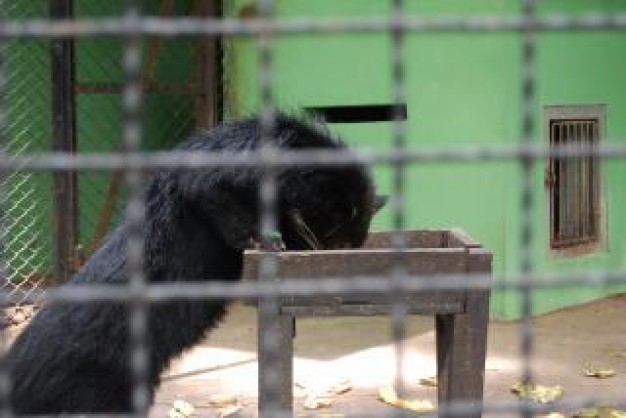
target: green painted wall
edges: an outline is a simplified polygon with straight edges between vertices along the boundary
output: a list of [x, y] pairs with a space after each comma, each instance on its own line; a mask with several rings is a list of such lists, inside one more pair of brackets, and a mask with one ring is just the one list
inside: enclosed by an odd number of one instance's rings
[[[406, 124], [409, 147], [416, 149], [448, 148], [462, 146], [515, 144], [521, 136], [520, 37], [515, 33], [481, 34], [444, 33], [407, 35], [405, 53], [406, 61], [408, 120]], [[519, 272], [521, 168], [514, 162], [426, 164], [408, 169], [406, 211], [408, 228], [443, 228], [460, 225], [494, 252], [494, 271], [501, 278]], [[390, 41], [386, 34], [306, 34], [294, 36], [280, 36], [274, 44], [274, 98], [281, 107], [291, 109], [308, 106], [391, 102]], [[626, 82], [626, 33], [598, 32], [586, 33], [537, 33], [537, 93], [535, 105], [536, 141], [546, 141], [542, 132], [542, 105], [604, 103], [607, 107], [606, 141], [626, 138]], [[603, 162], [603, 186], [609, 250], [583, 256], [565, 258], [552, 256], [548, 247], [548, 200], [543, 184], [543, 161], [535, 165], [535, 186], [533, 263], [537, 272], [553, 273], [622, 270], [626, 267], [626, 223], [621, 215], [626, 210], [626, 161], [612, 160]], [[252, 113], [259, 108], [256, 43], [253, 39], [238, 38], [226, 40], [226, 108], [229, 116], [234, 117]], [[283, 0], [277, 2], [276, 12], [279, 17], [343, 17], [385, 15], [389, 10], [388, 1]], [[407, 2], [408, 12], [423, 15], [467, 15], [478, 14], [509, 15], [518, 13], [516, 2], [447, 0]], [[534, 310], [538, 313], [597, 298], [613, 292], [626, 290], [626, 285], [610, 288], [594, 286], [534, 292]], [[334, 125], [334, 129], [355, 146], [375, 150], [389, 149], [392, 139], [392, 127], [385, 123], [355, 125]], [[540, 1], [539, 13], [572, 13], [625, 11], [626, 1]], [[500, 317], [519, 316], [519, 296], [513, 292], [496, 292], [492, 300], [492, 313]], [[375, 169], [378, 184], [383, 193], [391, 190], [390, 171], [382, 166]], [[228, 13], [233, 16], [252, 14], [254, 9], [248, 3], [240, 1], [231, 5]], [[376, 218], [375, 229], [388, 229], [391, 224], [391, 212], [387, 209]]]

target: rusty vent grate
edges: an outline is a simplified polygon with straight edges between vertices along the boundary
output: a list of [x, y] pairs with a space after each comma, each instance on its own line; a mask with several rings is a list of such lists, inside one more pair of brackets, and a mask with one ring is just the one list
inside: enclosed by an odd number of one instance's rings
[[[577, 158], [551, 158], [547, 182], [550, 190], [551, 238], [550, 243], [552, 248], [567, 248], [597, 243], [600, 237], [599, 224], [600, 211], [599, 176], [599, 162], [597, 157], [589, 156]], [[550, 146], [576, 146], [587, 147], [598, 143], [600, 136], [600, 122], [597, 118], [584, 119], [550, 120]]]

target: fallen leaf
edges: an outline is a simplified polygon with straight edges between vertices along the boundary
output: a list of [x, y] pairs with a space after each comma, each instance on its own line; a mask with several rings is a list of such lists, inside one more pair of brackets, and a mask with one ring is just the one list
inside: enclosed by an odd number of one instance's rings
[[345, 393], [351, 390], [353, 388], [349, 379], [346, 379], [342, 381], [329, 387], [328, 391], [328, 394], [333, 395], [337, 395]]
[[173, 402], [172, 407], [167, 415], [171, 418], [185, 418], [193, 416], [195, 410], [194, 406], [187, 402], [183, 400], [177, 400]]
[[333, 404], [333, 399], [329, 397], [319, 396], [314, 395], [310, 395], [305, 398], [303, 405], [305, 409], [309, 410], [313, 410], [320, 409], [325, 407], [329, 407]]
[[226, 406], [218, 410], [218, 417], [221, 418], [225, 418], [236, 415], [237, 414], [242, 410], [242, 406], [239, 404], [232, 404], [227, 406]]
[[517, 383], [511, 387], [511, 392], [519, 396], [520, 397], [542, 403], [547, 403], [555, 401], [563, 395], [563, 388], [559, 385], [551, 386], [547, 386], [532, 384], [527, 384]]
[[168, 413], [168, 418], [187, 418], [186, 416], [175, 409], [171, 408]]
[[613, 408], [609, 406], [599, 406], [597, 407], [585, 408], [575, 413], [572, 417], [579, 418], [626, 418], [626, 411]]
[[409, 399], [403, 399], [398, 397], [393, 387], [384, 387], [379, 389], [378, 397], [381, 401], [390, 405], [413, 411], [419, 413], [426, 413], [434, 411], [434, 406], [429, 400]]
[[436, 376], [432, 376], [434, 377], [422, 378], [418, 381], [420, 385], [428, 387], [437, 387], [438, 385], [437, 377]]
[[566, 418], [566, 415], [563, 414], [558, 412], [551, 412], [551, 413], [543, 415], [538, 415], [539, 418]]
[[215, 394], [210, 397], [208, 401], [208, 406], [215, 408], [221, 408], [237, 404], [238, 400], [236, 396], [232, 394]]
[[591, 367], [587, 367], [584, 371], [585, 376], [590, 377], [601, 378], [599, 379], [614, 377], [616, 374], [615, 370], [611, 369], [596, 369]]

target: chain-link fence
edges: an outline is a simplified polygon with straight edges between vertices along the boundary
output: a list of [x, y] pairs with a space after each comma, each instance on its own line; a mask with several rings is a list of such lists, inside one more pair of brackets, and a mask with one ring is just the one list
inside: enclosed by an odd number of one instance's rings
[[[52, 217], [52, 176], [48, 173], [11, 172], [4, 179], [6, 205], [4, 239], [6, 250], [7, 276], [3, 278], [3, 288], [17, 296], [18, 303], [6, 318], [10, 321], [15, 320], [19, 321], [30, 315], [30, 308], [20, 306], [20, 295], [27, 296], [43, 283], [50, 280], [52, 260], [52, 230], [50, 225]], [[7, 124], [2, 128], [8, 152], [14, 155], [25, 155], [51, 151], [51, 118], [50, 95], [51, 85], [48, 41], [33, 39], [2, 44], [6, 82], [5, 100], [12, 105], [5, 108]], [[8, 20], [43, 18], [48, 16], [47, 2], [6, 2], [2, 8], [2, 18]]]
[[[266, 417], [291, 416], [283, 391], [287, 371], [282, 344], [293, 336], [285, 333], [299, 306], [288, 306], [292, 298], [328, 297], [345, 312], [356, 310], [340, 303], [360, 295], [381, 296], [374, 313], [386, 312], [392, 318], [394, 342], [401, 351], [407, 313], [428, 312], [438, 294], [437, 328], [441, 335], [439, 351], [441, 390], [439, 414], [477, 416], [482, 413], [532, 415], [560, 408], [571, 409], [590, 405], [594, 397], [549, 405], [462, 397], [472, 391], [481, 394], [484, 374], [471, 374], [473, 388], [455, 383], [469, 375], [444, 374], [455, 355], [484, 373], [484, 353], [470, 337], [453, 351], [446, 349], [454, 335], [484, 328], [485, 294], [492, 289], [515, 292], [520, 299], [522, 382], [532, 383], [535, 340], [532, 321], [534, 294], [537, 290], [626, 284], [620, 253], [613, 269], [575, 270], [562, 274], [536, 274], [533, 250], [536, 190], [535, 165], [548, 159], [559, 164], [586, 157], [623, 162], [626, 152], [622, 139], [608, 143], [579, 140], [574, 144], [537, 144], [534, 140], [539, 124], [536, 117], [536, 37], [538, 33], [619, 32], [626, 30], [626, 13], [538, 14], [533, 0], [522, 0], [512, 15], [462, 15], [424, 16], [408, 13], [402, 0], [391, 1], [387, 16], [333, 18], [295, 17], [276, 19], [273, 0], [261, 0], [235, 18], [218, 18], [221, 8], [214, 2], [147, 1], [141, 9], [138, 1], [99, 3], [84, 0], [73, 2], [73, 13], [54, 21], [48, 18], [48, 2], [3, 1], [0, 41], [2, 45], [2, 130], [6, 152], [0, 156], [3, 178], [4, 301], [15, 306], [33, 298], [30, 293], [54, 272], [59, 246], [69, 246], [70, 260], [61, 260], [75, 269], [99, 246], [112, 225], [120, 223], [122, 203], [126, 203], [124, 240], [110, 239], [105, 250], [124, 244], [123, 259], [95, 265], [104, 275], [124, 269], [123, 285], [61, 286], [41, 296], [48, 302], [75, 305], [74, 320], [95, 320], [104, 312], [124, 321], [112, 334], [130, 354], [127, 369], [109, 371], [107, 359], [103, 359], [104, 374], [122, 373], [133, 393], [124, 411], [146, 416], [156, 379], [149, 368], [162, 347], [155, 347], [152, 304], [166, 307], [165, 314], [193, 308], [196, 301], [239, 298], [259, 300], [260, 413]], [[259, 281], [163, 283], [158, 273], [143, 265], [146, 233], [143, 222], [146, 211], [142, 176], [145, 171], [184, 168], [207, 169], [261, 166], [260, 202], [262, 244], [275, 248], [277, 184], [281, 167], [383, 165], [391, 167], [391, 224], [395, 231], [407, 230], [405, 196], [409, 187], [405, 170], [414, 164], [500, 162], [518, 162], [521, 169], [518, 212], [516, 258], [519, 272], [500, 271], [493, 283], [485, 264], [472, 271], [465, 259], [458, 261], [467, 271], [450, 271], [452, 264], [423, 261], [431, 268], [410, 273], [407, 236], [397, 233], [388, 244], [395, 261], [377, 277], [277, 278], [282, 260], [274, 250], [260, 255], [257, 274]], [[389, 34], [390, 120], [394, 122], [390, 151], [372, 153], [317, 150], [313, 152], [277, 152], [270, 146], [276, 121], [273, 42], [277, 36], [343, 34]], [[443, 37], [451, 33], [474, 34], [493, 33], [518, 34], [520, 54], [516, 83], [521, 100], [512, 125], [520, 127], [519, 140], [504, 146], [467, 145], [441, 149], [409, 148], [406, 125], [407, 80], [405, 51], [407, 33]], [[215, 91], [222, 79], [217, 69], [222, 58], [215, 43], [204, 44], [207, 37], [252, 37], [258, 41], [258, 89], [261, 144], [259, 152], [235, 153], [175, 151], [156, 154], [148, 151], [168, 148], [188, 135], [196, 125], [208, 125], [219, 118], [222, 96]], [[74, 38], [75, 60], [70, 67], [77, 73], [73, 90], [76, 152], [49, 153], [55, 148], [52, 129], [57, 115], [51, 106], [53, 86], [50, 39]], [[76, 208], [74, 238], [59, 234], [60, 213], [55, 205], [55, 175], [71, 176], [77, 172]], [[4, 416], [11, 416], [12, 369], [11, 356], [1, 364], [0, 395]], [[550, 176], [565, 177], [564, 170], [546, 175], [554, 190], [566, 187]], [[479, 246], [469, 240], [460, 240], [464, 257]], [[448, 234], [436, 247], [453, 247], [454, 236]], [[469, 315], [477, 322], [455, 321], [453, 315]], [[236, 214], [236, 201], [218, 201]], [[569, 166], [579, 178], [594, 175]], [[69, 321], [68, 332], [86, 326]], [[129, 309], [108, 309], [121, 300]], [[554, 209], [555, 217], [566, 218], [559, 209]], [[89, 305], [105, 311], [83, 311]], [[596, 210], [585, 204], [580, 213]], [[174, 326], [184, 334], [185, 322]], [[322, 254], [319, 263], [332, 263]], [[459, 395], [448, 399], [446, 390]], [[149, 237], [169, 234], [167, 229]], [[62, 362], [56, 369], [73, 366]], [[403, 296], [417, 294], [415, 301]], [[616, 407], [626, 407], [626, 398]]]
[[[73, 226], [70, 235], [55, 241], [54, 225], [60, 215], [54, 209], [55, 182], [49, 173], [10, 173], [5, 180], [7, 195], [7, 275], [2, 285], [16, 295], [23, 295], [25, 300], [39, 294], [47, 285], [64, 280], [66, 275], [79, 268], [83, 262], [99, 245], [112, 226], [119, 224], [124, 200], [124, 190], [121, 172], [81, 172], [76, 174], [75, 212], [68, 217]], [[142, 80], [145, 91], [145, 103], [142, 116], [145, 138], [141, 148], [148, 150], [169, 149], [199, 126], [207, 126], [215, 122], [220, 108], [209, 104], [211, 92], [207, 93], [205, 69], [208, 64], [207, 40], [203, 38], [162, 39], [154, 37], [145, 44]], [[122, 63], [123, 41], [111, 38], [77, 38], [74, 44], [75, 51], [72, 65], [76, 74], [73, 87], [75, 131], [71, 140], [78, 152], [119, 152], [123, 150], [122, 136], [123, 124], [122, 96], [124, 75]], [[51, 45], [49, 40], [33, 39], [29, 40], [8, 40], [3, 46], [7, 84], [6, 100], [8, 121], [5, 132], [8, 152], [15, 156], [52, 151], [55, 147], [53, 137]], [[206, 2], [184, 1], [147, 1], [143, 6], [145, 14], [166, 17], [200, 15], [215, 12], [206, 8]], [[44, 1], [30, 2], [6, 1], [2, 10], [5, 21], [50, 18], [52, 3]], [[123, 14], [122, 2], [100, 3], [77, 1], [72, 4], [74, 15], [78, 18], [116, 17]], [[17, 303], [7, 313], [8, 322], [18, 323], [30, 316], [33, 306]], [[55, 270], [54, 255], [59, 245], [68, 247], [63, 251], [65, 272]]]

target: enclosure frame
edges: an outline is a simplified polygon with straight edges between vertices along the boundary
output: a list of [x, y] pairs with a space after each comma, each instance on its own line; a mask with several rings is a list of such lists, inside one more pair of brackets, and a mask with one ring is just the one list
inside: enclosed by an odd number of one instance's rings
[[[130, 104], [125, 103], [125, 150], [84, 156], [71, 150], [73, 116], [66, 106], [76, 91], [66, 88], [71, 81], [71, 48], [63, 47], [57, 64], [65, 69], [59, 93], [67, 97], [55, 112], [65, 124], [59, 127], [59, 146], [65, 147], [62, 152], [30, 156], [0, 155], [0, 168], [6, 172], [15, 171], [51, 172], [70, 174], [78, 170], [121, 170], [132, 187], [127, 222], [134, 231], [130, 236], [126, 261], [130, 264], [128, 286], [79, 287], [54, 289], [44, 297], [49, 303], [119, 303], [129, 306], [129, 319], [134, 327], [129, 331], [130, 351], [136, 361], [132, 365], [135, 413], [140, 416], [148, 414], [145, 399], [146, 365], [140, 361], [149, 346], [145, 332], [150, 304], [184, 300], [215, 299], [267, 299], [279, 301], [279, 312], [269, 312], [267, 319], [276, 319], [274, 329], [265, 329], [264, 341], [276, 335], [290, 344], [293, 321], [296, 315], [323, 311], [320, 307], [302, 304], [312, 292], [325, 301], [332, 290], [339, 294], [376, 296], [348, 306], [341, 303], [324, 308], [326, 313], [388, 313], [389, 308], [381, 309], [380, 300], [390, 298], [394, 306], [410, 308], [413, 300], [402, 300], [402, 293], [439, 292], [457, 295], [442, 311], [437, 311], [437, 359], [440, 364], [440, 396], [477, 389], [483, 385], [467, 388], [444, 372], [464, 358], [472, 351], [473, 359], [485, 358], [475, 351], [484, 349], [481, 344], [442, 347], [459, 333], [469, 330], [466, 320], [453, 317], [476, 314], [476, 318], [485, 318], [485, 293], [491, 287], [520, 293], [520, 343], [521, 379], [524, 383], [533, 381], [534, 334], [533, 329], [533, 292], [537, 289], [558, 289], [575, 286], [624, 285], [624, 271], [609, 271], [537, 275], [533, 258], [534, 228], [535, 165], [540, 159], [590, 157], [622, 159], [626, 157], [624, 144], [601, 144], [595, 148], [578, 150], [535, 144], [536, 111], [536, 33], [541, 32], [626, 30], [626, 13], [578, 15], [540, 15], [533, 0], [519, 1], [520, 16], [438, 16], [403, 15], [403, 1], [394, 1], [390, 16], [348, 19], [273, 19], [271, 0], [259, 1], [260, 15], [244, 19], [198, 18], [144, 18], [138, 11], [138, 0], [127, 0], [124, 17], [70, 21], [27, 20], [0, 22], [0, 39], [76, 39], [80, 36], [120, 37], [126, 41], [125, 51], [130, 58], [125, 64], [124, 81], [121, 91]], [[435, 150], [407, 148], [401, 118], [395, 118], [394, 149], [388, 153], [350, 155], [336, 152], [305, 155], [286, 154], [280, 156], [260, 153], [226, 161], [221, 154], [203, 155], [180, 151], [158, 154], [141, 152], [140, 119], [142, 83], [137, 64], [141, 51], [138, 40], [146, 36], [253, 36], [264, 46], [260, 59], [262, 64], [263, 122], [269, 131], [272, 124], [271, 46], [269, 41], [275, 34], [373, 32], [388, 33], [393, 42], [393, 77], [396, 105], [403, 103], [404, 90], [402, 40], [405, 33], [443, 34], [458, 31], [469, 34], [501, 32], [519, 34], [521, 39], [520, 91], [521, 141], [499, 147], [476, 145]], [[315, 280], [320, 272], [314, 271], [311, 280], [272, 281], [272, 269], [258, 275], [271, 280], [225, 284], [221, 282], [178, 283], [174, 286], [146, 282], [142, 268], [141, 235], [142, 205], [140, 176], [148, 171], [161, 168], [176, 169], [207, 167], [257, 166], [271, 171], [277, 167], [301, 164], [325, 166], [359, 163], [391, 165], [397, 173], [394, 183], [394, 228], [398, 233], [404, 230], [402, 213], [406, 210], [402, 197], [406, 165], [418, 163], [476, 161], [517, 162], [523, 178], [520, 196], [519, 257], [515, 257], [520, 273], [507, 274], [495, 282], [480, 282], [485, 275], [487, 253], [467, 241], [466, 253], [483, 256], [476, 270], [462, 269], [447, 286], [431, 283], [438, 273], [409, 275], [403, 269], [402, 257], [412, 252], [401, 239], [388, 247], [400, 272], [389, 274], [402, 280], [389, 281], [389, 275], [348, 279], [328, 276], [330, 291]], [[278, 395], [291, 365], [275, 359], [280, 352], [261, 345], [259, 351], [264, 365], [278, 366], [279, 384], [263, 390], [261, 403], [274, 407], [284, 401]], [[523, 402], [494, 402], [490, 411], [518, 412], [525, 417], [548, 409]], [[0, 406], [9, 414], [10, 371], [6, 362], [0, 361]], [[400, 344], [405, 320], [400, 309], [400, 315], [393, 315], [393, 342]], [[556, 404], [579, 407], [589, 405], [587, 398]], [[416, 304], [413, 311], [425, 313], [436, 308]], [[482, 382], [483, 374], [473, 374], [468, 381]], [[481, 410], [482, 403], [470, 402], [471, 411]], [[3, 301], [16, 300], [14, 295], [2, 292]], [[269, 254], [270, 268], [272, 260], [291, 255]], [[4, 74], [0, 74], [0, 88], [4, 87]], [[442, 253], [458, 255], [453, 249]], [[485, 321], [475, 320], [482, 327]]]

